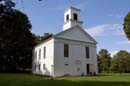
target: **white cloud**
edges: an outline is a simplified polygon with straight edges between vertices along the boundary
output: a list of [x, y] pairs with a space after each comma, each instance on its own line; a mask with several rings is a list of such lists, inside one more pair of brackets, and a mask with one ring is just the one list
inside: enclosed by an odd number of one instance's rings
[[112, 57], [118, 53], [120, 51], [118, 50], [114, 51], [111, 52], [111, 57]]
[[101, 25], [97, 25], [97, 26], [86, 29], [87, 32], [91, 34], [91, 35], [95, 37], [96, 36], [103, 36], [114, 35], [118, 35], [116, 36], [120, 35], [124, 35], [124, 32], [122, 28], [123, 26], [119, 24], [103, 24]]
[[123, 15], [119, 14], [110, 14], [108, 15], [109, 17], [118, 18], [119, 19], [125, 17]]
[[90, 28], [86, 29], [87, 32], [94, 36], [98, 36], [102, 34], [100, 33], [102, 33], [106, 30], [104, 29], [109, 25], [106, 24], [102, 24], [104, 25], [100, 25]]
[[125, 41], [120, 41], [116, 43], [119, 45], [126, 45], [130, 44], [130, 41], [128, 40], [123, 40]]
[[[110, 52], [111, 56], [112, 57], [117, 54], [120, 50], [117, 50]], [[130, 49], [125, 50], [129, 52], [130, 52]]]

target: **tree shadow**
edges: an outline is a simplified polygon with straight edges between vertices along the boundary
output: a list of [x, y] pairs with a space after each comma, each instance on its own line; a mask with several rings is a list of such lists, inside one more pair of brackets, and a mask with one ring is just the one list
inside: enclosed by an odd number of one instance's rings
[[50, 79], [48, 78], [49, 79], [38, 80], [31, 82], [33, 81], [25, 81], [25, 82], [20, 84], [20, 82], [18, 86], [24, 86], [22, 85], [27, 86], [130, 86], [130, 82], [120, 81], [86, 81], [88, 80], [84, 81], [73, 81], [67, 80], [61, 79], [63, 80], [57, 80], [55, 77], [54, 80], [51, 80], [51, 77]]
[[76, 81], [62, 80], [57, 80], [53, 79], [55, 80], [46, 80], [42, 81], [42, 80], [37, 82], [39, 83], [34, 85], [41, 86], [130, 86], [130, 82], [126, 82], [120, 81], [121, 82], [113, 81], [78, 81], [80, 82]]
[[[102, 79], [102, 81], [91, 80], [87, 80], [87, 78], [78, 77], [79, 79], [76, 79], [77, 77], [72, 77], [73, 82], [72, 80], [71, 82], [71, 77], [67, 77], [63, 78], [64, 77], [58, 78], [54, 78], [52, 81], [51, 78], [47, 77], [33, 75], [29, 75], [26, 77], [25, 77], [26, 75], [21, 75], [24, 77], [18, 76], [20, 77], [16, 77], [19, 75], [15, 75], [17, 76], [10, 78], [6, 77], [2, 80], [0, 80], [0, 86], [130, 86], [130, 82], [128, 80], [124, 81], [126, 80], [122, 81], [106, 81]], [[81, 80], [80, 80], [80, 78], [84, 80], [83, 81]], [[108, 79], [110, 79], [109, 77]], [[100, 76], [99, 77], [100, 79]], [[123, 79], [123, 76], [122, 77]]]

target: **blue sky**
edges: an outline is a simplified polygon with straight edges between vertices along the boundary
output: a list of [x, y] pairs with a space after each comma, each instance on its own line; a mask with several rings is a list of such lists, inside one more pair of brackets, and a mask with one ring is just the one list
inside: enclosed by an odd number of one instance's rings
[[130, 43], [126, 37], [123, 31], [123, 25], [122, 27], [124, 17], [130, 10], [130, 0], [43, 0], [42, 2], [38, 2], [38, 0], [13, 0], [17, 3], [16, 8], [26, 13], [30, 20], [32, 25], [32, 32], [36, 33], [34, 34], [42, 35], [46, 32], [49, 32], [55, 34], [61, 31], [62, 31], [63, 21], [64, 10], [69, 7], [72, 6], [76, 7], [81, 9], [81, 19], [84, 23], [83, 24], [83, 28], [96, 39], [98, 43], [97, 45], [97, 49], [98, 51], [103, 48], [107, 49], [112, 55], [116, 53], [117, 51], [122, 50], [126, 50], [130, 51]]

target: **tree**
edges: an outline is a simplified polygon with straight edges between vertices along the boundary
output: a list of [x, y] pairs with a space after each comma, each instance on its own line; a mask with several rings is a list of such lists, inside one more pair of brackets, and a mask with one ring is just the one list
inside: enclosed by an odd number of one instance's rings
[[49, 38], [53, 36], [53, 34], [49, 33], [44, 33], [43, 37], [42, 35], [41, 37], [41, 41], [44, 41]]
[[38, 43], [39, 43], [49, 38], [54, 35], [49, 33], [45, 33], [44, 36], [38, 36], [32, 33], [31, 32], [31, 25], [30, 21], [29, 21], [27, 16], [23, 13], [15, 9], [14, 10], [15, 4], [12, 0], [0, 0], [0, 71], [4, 70], [11, 71], [20, 70], [24, 70], [28, 68], [31, 68], [32, 56], [33, 47]]
[[99, 72], [108, 72], [110, 67], [111, 62], [111, 58], [110, 55], [106, 49], [102, 49], [99, 51], [98, 58], [98, 64]]
[[130, 40], [130, 12], [129, 12], [124, 19], [124, 21], [123, 28], [128, 39]]
[[116, 54], [112, 60], [112, 64], [111, 65], [112, 71], [117, 72], [123, 73], [128, 72], [130, 72], [130, 53], [124, 50], [119, 51], [117, 54]]
[[14, 70], [18, 69], [23, 70], [31, 67], [32, 51], [33, 47], [36, 45], [35, 38], [31, 32], [31, 25], [30, 21], [29, 21], [27, 16], [23, 13], [13, 8], [14, 6], [13, 2], [10, 0], [0, 0], [0, 2], [3, 1], [3, 3], [0, 3], [0, 70]]
[[33, 34], [34, 39], [35, 37], [35, 42], [38, 44], [52, 37], [54, 35], [50, 33], [44, 33], [44, 35], [42, 36], [37, 35]]

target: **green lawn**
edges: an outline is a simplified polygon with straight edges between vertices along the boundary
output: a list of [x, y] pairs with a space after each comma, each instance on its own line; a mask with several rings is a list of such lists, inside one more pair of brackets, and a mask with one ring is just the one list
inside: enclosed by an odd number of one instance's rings
[[130, 74], [113, 74], [96, 76], [92, 76], [78, 77], [68, 77], [54, 78], [54, 80], [52, 80], [48, 77], [39, 76], [30, 74], [12, 74], [0, 73], [0, 86], [130, 86]]

